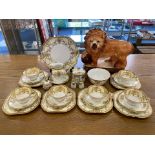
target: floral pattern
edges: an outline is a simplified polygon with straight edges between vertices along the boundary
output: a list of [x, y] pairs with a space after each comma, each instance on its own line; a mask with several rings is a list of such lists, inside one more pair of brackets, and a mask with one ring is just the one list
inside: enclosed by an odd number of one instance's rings
[[[65, 45], [69, 48], [71, 52], [69, 60], [65, 63], [64, 62], [63, 69], [68, 70], [69, 70], [76, 64], [78, 57], [79, 54], [78, 49], [75, 44], [75, 43], [71, 38], [67, 37], [52, 37], [50, 38], [44, 43], [42, 53], [41, 51], [41, 55], [40, 57], [42, 62], [43, 62], [51, 69], [55, 69], [53, 64], [54, 63], [59, 63], [61, 62], [56, 62], [51, 56], [52, 48], [56, 45], [61, 44]], [[60, 56], [62, 56], [61, 54]]]

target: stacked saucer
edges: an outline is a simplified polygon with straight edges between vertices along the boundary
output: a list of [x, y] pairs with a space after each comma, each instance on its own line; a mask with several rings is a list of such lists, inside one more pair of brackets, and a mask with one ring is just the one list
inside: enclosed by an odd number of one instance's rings
[[80, 109], [88, 113], [106, 113], [108, 112], [113, 108], [113, 104], [112, 100], [111, 95], [106, 88], [102, 86], [93, 85], [89, 86], [89, 87], [82, 90], [80, 92], [78, 96], [78, 105]]
[[114, 107], [121, 113], [127, 116], [135, 117], [140, 118], [145, 118], [149, 117], [152, 113], [152, 108], [150, 104], [150, 98], [149, 98], [145, 95], [143, 91], [137, 89], [131, 88], [121, 91], [117, 91], [114, 95], [113, 97], [114, 101]]
[[6, 99], [2, 107], [3, 112], [8, 115], [11, 115], [24, 114], [28, 113], [32, 111], [40, 104], [41, 94], [38, 90], [33, 89], [29, 87], [19, 87], [21, 88], [16, 88], [15, 90], [10, 93], [10, 94]]
[[121, 70], [117, 73], [115, 73], [111, 76], [110, 81], [111, 84], [118, 89], [134, 88], [139, 89], [141, 88], [141, 84], [138, 78], [133, 72], [126, 70]]
[[48, 73], [39, 69], [40, 68], [34, 67], [33, 68], [29, 68], [24, 71], [23, 74], [20, 79], [19, 84], [20, 86], [24, 86], [37, 87], [43, 85], [44, 81], [48, 80]]
[[41, 104], [41, 106], [44, 111], [51, 113], [57, 113], [70, 111], [76, 104], [76, 96], [75, 92], [71, 89], [64, 85], [57, 85], [52, 87], [44, 94]]

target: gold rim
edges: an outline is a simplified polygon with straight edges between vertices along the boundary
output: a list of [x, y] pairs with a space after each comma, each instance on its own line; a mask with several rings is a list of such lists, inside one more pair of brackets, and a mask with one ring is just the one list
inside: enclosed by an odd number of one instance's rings
[[144, 106], [145, 109], [141, 110], [137, 110], [133, 108], [130, 108], [126, 106], [122, 103], [120, 102], [119, 98], [122, 97], [123, 93], [124, 92], [122, 92], [118, 94], [117, 99], [117, 103], [121, 104], [119, 105], [125, 108], [132, 113], [136, 113], [145, 112], [147, 110], [148, 106], [148, 104], [146, 103], [144, 103], [145, 108]]
[[128, 110], [120, 105], [119, 104], [117, 101], [117, 99], [118, 95], [123, 91], [116, 91], [118, 92], [114, 93], [113, 98], [114, 103], [114, 107], [122, 114], [126, 116], [134, 117], [141, 118], [145, 118], [149, 117], [152, 113], [152, 108], [149, 102], [148, 104], [148, 108], [145, 112], [139, 113], [134, 113]]
[[[61, 108], [57, 109], [59, 108], [55, 108], [48, 104], [46, 100], [46, 97], [48, 93], [48, 91], [44, 93], [46, 94], [43, 95], [43, 98], [41, 102], [41, 107], [43, 110], [44, 111], [50, 113], [63, 113], [67, 112], [71, 110], [75, 107], [76, 103], [76, 93], [71, 89], [64, 85], [61, 86], [65, 86], [68, 90], [68, 91], [72, 93], [72, 101], [65, 106], [66, 107]], [[54, 85], [53, 87], [55, 87]]]
[[50, 42], [51, 40], [55, 40], [54, 43], [56, 43], [60, 40], [66, 39], [68, 43], [67, 46], [68, 44], [69, 48], [71, 48], [74, 53], [74, 57], [72, 59], [65, 63], [63, 68], [66, 70], [70, 70], [77, 62], [79, 56], [79, 52], [77, 47], [76, 46], [75, 42], [69, 37], [50, 37], [43, 45], [43, 49], [40, 56], [40, 60], [46, 64], [50, 69], [56, 69], [50, 64], [52, 64], [52, 60], [50, 58], [50, 52], [45, 52], [45, 48], [48, 48], [49, 44], [50, 46]]
[[41, 95], [40, 91], [39, 91], [35, 89], [32, 89], [37, 92], [38, 96], [38, 100], [32, 104], [32, 106], [26, 108], [21, 110], [17, 110], [19, 111], [13, 109], [8, 106], [8, 103], [10, 95], [7, 97], [3, 104], [2, 109], [3, 112], [8, 115], [17, 115], [26, 114], [31, 112], [36, 109], [39, 105], [40, 103]]
[[88, 113], [107, 113], [112, 110], [113, 106], [112, 98], [111, 98], [109, 103], [108, 101], [108, 105], [107, 103], [103, 108], [99, 109], [97, 109], [91, 108], [85, 105], [82, 100], [83, 94], [85, 94], [87, 90], [87, 88], [86, 88], [82, 90], [81, 90], [78, 95], [78, 103], [77, 103], [80, 109], [85, 112]]
[[[116, 74], [118, 73], [114, 73], [110, 78], [110, 82], [112, 85], [113, 86], [118, 89], [122, 89], [123, 90], [128, 88], [130, 87], [123, 87], [123, 86], [116, 83], [113, 78], [115, 74]], [[134, 88], [139, 89], [141, 88], [141, 84], [139, 80], [138, 83], [136, 86], [130, 88]]]
[[28, 84], [22, 81], [22, 76], [19, 81], [19, 83], [18, 81], [19, 86], [23, 86], [24, 88], [24, 86], [29, 87], [38, 87], [43, 85], [44, 81], [46, 81], [47, 80], [49, 76], [47, 72], [43, 71], [44, 75], [44, 77], [40, 82], [33, 84]]

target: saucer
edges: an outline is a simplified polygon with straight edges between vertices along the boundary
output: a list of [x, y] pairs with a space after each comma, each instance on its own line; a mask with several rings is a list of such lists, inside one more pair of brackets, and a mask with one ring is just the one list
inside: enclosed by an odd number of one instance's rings
[[130, 110], [127, 108], [123, 106], [118, 101], [118, 96], [124, 91], [119, 91], [115, 92], [113, 96], [114, 106], [119, 112], [127, 116], [141, 118], [145, 118], [149, 117], [152, 113], [152, 108], [150, 104], [149, 102], [148, 105], [148, 106], [146, 110], [142, 112], [136, 112], [136, 113], [131, 110]]
[[[112, 85], [113, 86], [118, 89], [122, 89], [122, 90], [127, 88], [129, 87], [125, 87], [121, 85], [116, 82], [115, 82], [114, 78], [115, 74], [116, 74], [118, 73], [114, 73], [110, 78], [110, 82]], [[131, 88], [141, 89], [139, 88], [141, 88], [141, 84], [139, 80], [138, 80], [137, 84]]]
[[44, 73], [43, 72], [39, 73], [39, 74], [36, 78], [32, 80], [27, 77], [28, 76], [23, 75], [22, 77], [22, 81], [26, 83], [31, 85], [32, 84], [36, 84], [43, 80], [44, 78]]
[[84, 96], [88, 93], [88, 88], [84, 88], [86, 89], [81, 90], [78, 95], [78, 103], [77, 103], [80, 109], [85, 112], [88, 113], [106, 113], [110, 111], [113, 107], [113, 104], [111, 96], [107, 103], [102, 104], [102, 107], [101, 104], [96, 108], [92, 107], [93, 106], [87, 103], [89, 102], [85, 103], [84, 99], [83, 101]]
[[127, 70], [120, 70], [118, 73], [114, 74], [113, 78], [115, 82], [119, 85], [123, 86], [124, 87], [132, 87], [136, 86], [139, 81], [138, 77], [132, 72]]
[[147, 103], [143, 103], [139, 102], [140, 103], [134, 103], [133, 101], [133, 104], [130, 104], [130, 101], [129, 103], [125, 96], [124, 92], [123, 92], [119, 94], [117, 100], [121, 105], [122, 106], [131, 111], [136, 113], [139, 112], [145, 112], [147, 110], [148, 106], [148, 104]]
[[[67, 112], [74, 108], [76, 104], [76, 93], [71, 89], [64, 85], [59, 85], [57, 86], [55, 86], [51, 87], [49, 91], [45, 92], [45, 95], [44, 93], [43, 98], [41, 102], [41, 106], [43, 110], [49, 113], [62, 113]], [[66, 99], [61, 102], [61, 103], [57, 101], [55, 102], [56, 99], [52, 98], [49, 102], [48, 100], [49, 92], [50, 91], [56, 87], [58, 87], [58, 86], [61, 87], [63, 87], [67, 88], [67, 94], [71, 94], [71, 96], [69, 100], [65, 98]], [[59, 107], [58, 105], [59, 103]]]
[[[44, 81], [48, 80], [48, 76], [49, 76], [47, 72], [40, 70], [39, 68], [34, 67], [34, 68], [30, 68], [24, 71], [23, 74], [20, 79], [18, 84], [21, 86], [22, 86], [37, 87], [42, 86], [44, 82]], [[26, 72], [28, 70], [32, 70], [30, 69], [34, 70], [32, 69], [36, 68], [36, 71], [38, 68], [39, 71], [39, 73], [37, 72], [38, 73], [36, 78], [36, 75], [34, 79], [34, 76], [33, 79], [30, 79]]]
[[28, 95], [27, 91], [26, 93], [23, 93], [22, 91], [17, 94], [15, 94], [16, 90], [19, 91], [26, 88], [26, 87], [23, 87], [15, 89], [15, 91], [14, 92], [10, 94], [9, 102], [8, 103], [9, 107], [15, 110], [22, 110], [22, 109], [30, 107], [38, 98], [37, 92], [32, 90], [31, 89], [29, 88], [27, 88], [29, 90], [30, 89], [30, 90], [31, 92], [30, 91]]
[[36, 94], [37, 97], [35, 99], [34, 97], [32, 101], [31, 98], [28, 103], [23, 106], [22, 107], [19, 103], [17, 104], [18, 103], [13, 104], [13, 101], [10, 105], [10, 100], [12, 97], [12, 95], [14, 91], [10, 93], [10, 94], [6, 99], [4, 102], [3, 106], [2, 107], [3, 112], [8, 115], [14, 115], [25, 114], [30, 112], [37, 108], [40, 103], [41, 95], [41, 94], [38, 90], [34, 89], [31, 91], [35, 94]]

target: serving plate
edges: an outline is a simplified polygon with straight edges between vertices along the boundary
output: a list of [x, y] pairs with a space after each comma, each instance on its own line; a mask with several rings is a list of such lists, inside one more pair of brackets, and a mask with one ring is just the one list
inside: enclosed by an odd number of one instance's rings
[[[86, 88], [80, 91], [78, 95], [78, 105], [81, 110], [88, 113], [106, 113], [110, 111], [112, 109], [113, 105], [112, 98], [110, 93], [108, 93], [108, 99], [105, 95], [105, 94], [102, 97], [101, 94], [103, 94], [103, 90], [104, 92], [107, 90], [104, 87], [100, 86], [93, 86], [93, 85], [88, 88]], [[92, 92], [91, 88], [95, 89], [92, 87], [98, 87], [98, 89], [95, 94], [94, 92], [93, 94], [94, 89]], [[91, 89], [91, 93], [89, 92]], [[89, 94], [93, 93], [92, 95]], [[89, 100], [88, 98], [89, 95]], [[100, 89], [101, 88], [103, 89]]]
[[43, 49], [40, 56], [40, 60], [46, 64], [50, 69], [66, 69], [64, 70], [69, 71], [77, 62], [78, 56], [79, 54], [78, 49], [75, 44], [75, 43], [71, 38], [67, 37], [50, 37], [43, 45]]
[[67, 112], [74, 108], [76, 104], [76, 93], [71, 89], [64, 85], [57, 85], [52, 87], [48, 90], [50, 91], [45, 92], [45, 95], [44, 93], [43, 98], [41, 102], [41, 106], [44, 111], [50, 113], [62, 113]]
[[[10, 94], [6, 99], [4, 102], [3, 106], [2, 107], [3, 112], [8, 115], [15, 115], [24, 114], [28, 113], [32, 111], [40, 104], [41, 94], [38, 90], [25, 87], [20, 87], [22, 88], [17, 88], [13, 91]], [[24, 93], [22, 92], [29, 89], [31, 92], [27, 97], [26, 93]], [[18, 91], [18, 94], [15, 95], [15, 92]], [[16, 99], [15, 97], [16, 95]]]
[[124, 91], [118, 91], [116, 92], [115, 92], [113, 96], [114, 106], [118, 111], [124, 115], [132, 117], [142, 118], [146, 118], [150, 116], [152, 113], [152, 108], [149, 102], [147, 103], [147, 107], [145, 111], [133, 111], [133, 109], [132, 109], [127, 106], [123, 104], [119, 103], [118, 99], [119, 95]]

